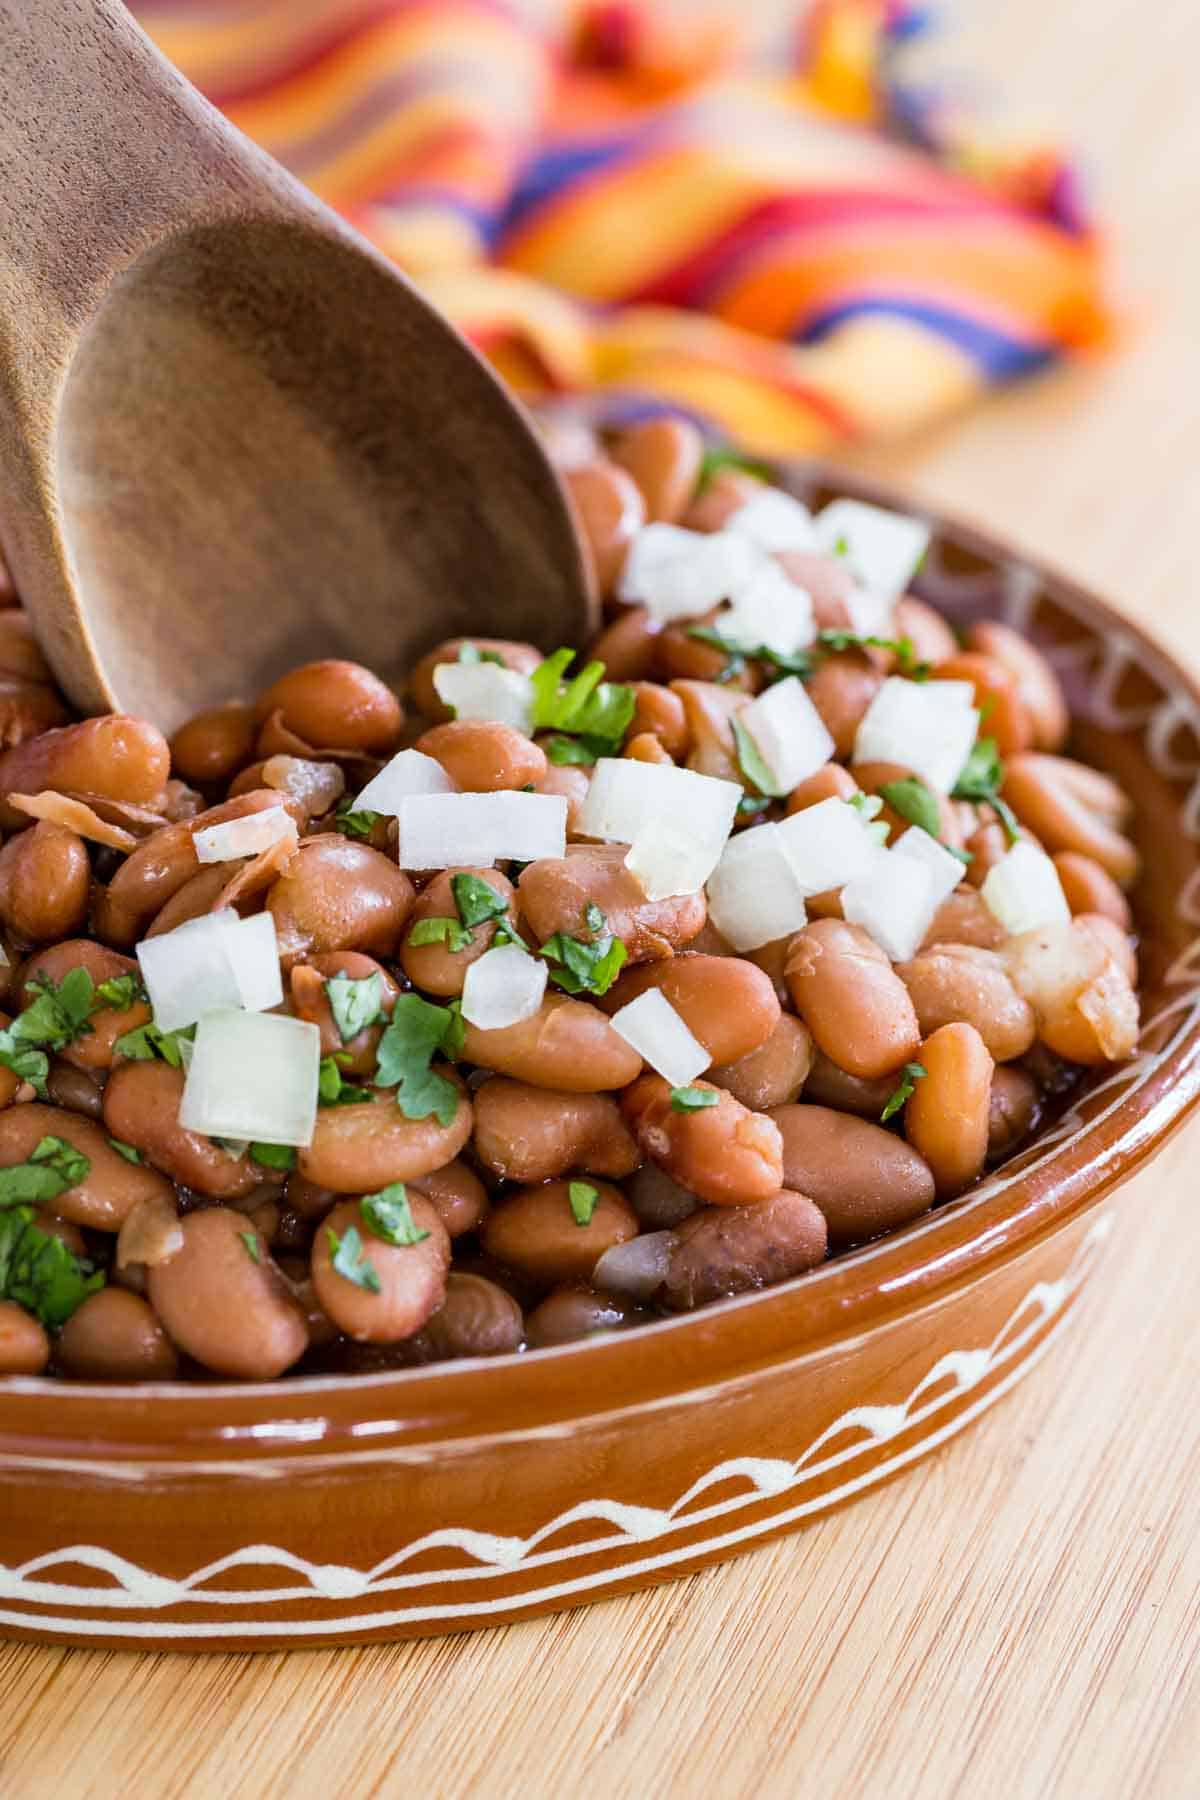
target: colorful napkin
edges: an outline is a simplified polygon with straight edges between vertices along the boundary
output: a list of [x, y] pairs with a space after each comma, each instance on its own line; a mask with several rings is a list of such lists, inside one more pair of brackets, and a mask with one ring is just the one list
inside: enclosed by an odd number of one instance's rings
[[810, 0], [766, 46], [749, 44], [736, 19], [754, 19], [755, 0], [720, 18], [708, 0], [570, 4], [563, 0], [136, 0], [135, 11], [166, 53], [228, 114], [410, 274], [527, 397], [578, 397], [598, 420], [626, 420], [670, 406], [761, 453], [816, 452], [838, 439], [907, 431], [970, 401], [983, 390], [1102, 340], [1106, 324], [1099, 245], [1069, 168], [1052, 148], [989, 144], [945, 93], [904, 75], [921, 18], [904, 0]]

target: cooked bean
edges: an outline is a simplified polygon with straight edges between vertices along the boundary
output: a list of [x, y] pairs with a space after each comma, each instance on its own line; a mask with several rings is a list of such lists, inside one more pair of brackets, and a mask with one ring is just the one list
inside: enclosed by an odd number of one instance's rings
[[730, 517], [754, 497], [763, 492], [763, 483], [759, 478], [736, 468], [720, 468], [696, 493], [682, 522], [687, 529], [710, 533], [722, 529]]
[[[321, 1056], [336, 1055], [345, 1076], [364, 1076], [375, 1069], [377, 1046], [401, 989], [388, 971], [375, 959], [353, 951], [337, 951], [315, 956], [311, 961], [293, 966], [290, 976], [292, 1008], [297, 1016], [319, 1026]], [[383, 1018], [344, 1040], [334, 1017], [327, 984], [335, 976], [360, 981], [377, 977]]]
[[[46, 1083], [49, 1099], [54, 1105], [78, 1112], [91, 1119], [98, 1120], [102, 1119], [103, 1089], [90, 1074], [56, 1055], [51, 1060]], [[3, 1098], [3, 1088], [0, 1086], [0, 1104], [8, 1103]]]
[[72, 936], [86, 920], [91, 873], [86, 844], [75, 832], [59, 824], [41, 821], [9, 840], [0, 851], [0, 918], [15, 937], [27, 943], [44, 943]]
[[566, 829], [569, 838], [577, 833], [579, 814], [590, 788], [590, 776], [584, 768], [568, 765], [557, 765], [549, 763], [545, 773], [535, 784], [535, 790], [541, 794], [559, 796], [567, 800]]
[[1103, 913], [1080, 912], [1074, 916], [1076, 925], [1088, 931], [1097, 938], [1121, 971], [1130, 987], [1136, 987], [1138, 970], [1136, 952], [1132, 939], [1112, 918]]
[[783, 1184], [782, 1152], [778, 1130], [768, 1117], [748, 1110], [730, 1093], [702, 1081], [692, 1086], [718, 1094], [717, 1103], [689, 1111], [678, 1111], [672, 1106], [670, 1085], [659, 1075], [645, 1074], [622, 1097], [622, 1112], [644, 1152], [685, 1188], [714, 1205], [737, 1205], [763, 1199], [778, 1191]]
[[606, 1016], [590, 1003], [549, 992], [535, 1016], [507, 1028], [484, 1030], [468, 1023], [465, 1029], [464, 1058], [479, 1066], [539, 1087], [560, 1089], [574, 1093], [601, 1092], [627, 1086], [641, 1070], [641, 1058], [613, 1029]]
[[863, 651], [848, 650], [831, 656], [820, 662], [806, 684], [808, 694], [835, 742], [836, 754], [847, 757], [853, 749], [859, 725], [883, 682], [884, 674]]
[[186, 781], [202, 785], [228, 783], [252, 757], [257, 727], [253, 709], [245, 705], [232, 703], [197, 714], [181, 727], [171, 740], [172, 765]]
[[1140, 865], [1136, 849], [1122, 831], [1127, 805], [1119, 788], [1097, 772], [1064, 758], [1029, 751], [1006, 763], [1002, 793], [1017, 815], [1051, 854], [1072, 850], [1097, 861], [1122, 888], [1132, 884]]
[[1053, 860], [1072, 914], [1100, 914], [1109, 918], [1126, 934], [1133, 929], [1133, 919], [1129, 904], [1119, 885], [1101, 864], [1092, 857], [1073, 851], [1062, 851]]
[[214, 1374], [249, 1380], [270, 1380], [280, 1375], [299, 1359], [309, 1344], [304, 1315], [262, 1241], [240, 1213], [220, 1206], [190, 1213], [182, 1222], [184, 1245], [176, 1255], [148, 1270], [147, 1287], [150, 1304], [172, 1342]]
[[[457, 1157], [471, 1135], [472, 1107], [463, 1093], [450, 1125], [442, 1125], [436, 1116], [410, 1120], [401, 1110], [392, 1089], [379, 1089], [366, 1101], [319, 1109], [311, 1144], [298, 1152], [297, 1165], [300, 1174], [313, 1184], [345, 1194], [370, 1194], [394, 1182], [415, 1181]], [[448, 1064], [437, 1071], [447, 1079], [457, 1080]]]
[[[37, 793], [46, 790], [89, 793], [151, 807], [161, 804], [170, 768], [170, 751], [164, 736], [149, 722], [121, 715], [105, 715], [45, 732], [0, 754], [0, 795]], [[18, 831], [28, 824], [28, 816], [0, 801], [0, 826]]]
[[[312, 1250], [312, 1281], [316, 1296], [327, 1315], [346, 1335], [357, 1342], [389, 1343], [407, 1339], [420, 1329], [443, 1302], [450, 1259], [450, 1241], [434, 1206], [419, 1193], [408, 1199], [414, 1226], [427, 1235], [415, 1244], [392, 1244], [375, 1234], [356, 1200], [340, 1203], [317, 1231]], [[351, 1231], [358, 1233], [360, 1256], [354, 1255]]]
[[996, 1062], [1007, 1062], [1026, 1053], [1036, 1037], [1036, 1022], [1031, 1005], [1017, 992], [998, 953], [965, 945], [947, 944], [920, 953], [912, 962], [898, 966], [896, 972], [904, 981], [914, 1005], [922, 1035], [926, 1037], [954, 1021], [962, 1021], [975, 1027]]
[[672, 759], [681, 757], [687, 747], [689, 735], [687, 716], [681, 696], [671, 688], [655, 682], [638, 681], [632, 684], [636, 698], [634, 714], [626, 733], [626, 748], [639, 736], [647, 734], [654, 736]]
[[762, 1044], [735, 1060], [711, 1067], [706, 1078], [715, 1085], [726, 1089], [750, 1110], [759, 1112], [797, 1099], [807, 1080], [813, 1062], [814, 1048], [811, 1033], [801, 1021], [788, 1014], [781, 1014], [771, 1034]]
[[468, 645], [480, 653], [499, 658], [504, 667], [518, 673], [531, 674], [543, 660], [541, 651], [531, 644], [517, 641], [478, 637], [448, 639], [431, 650], [418, 662], [409, 678], [408, 689], [413, 705], [422, 716], [432, 722], [441, 722], [451, 717], [451, 713], [437, 693], [433, 683], [434, 673], [438, 667], [459, 661], [462, 649]]
[[1069, 728], [1069, 713], [1060, 682], [1050, 663], [1037, 647], [1010, 627], [994, 620], [975, 624], [968, 631], [967, 642], [970, 650], [981, 652], [1007, 668], [1012, 675], [1033, 728], [1033, 742], [1036, 749], [1053, 752], [1060, 750], [1066, 740]]
[[813, 606], [814, 621], [819, 629], [853, 630], [852, 601], [858, 585], [844, 558], [817, 552], [788, 551], [779, 554], [777, 560], [792, 581], [809, 593]]
[[[39, 951], [23, 966], [20, 975], [20, 1005], [29, 1006], [36, 996], [31, 981], [37, 975], [58, 986], [72, 969], [84, 968], [97, 988], [109, 981], [138, 974], [137, 962], [89, 939], [69, 939]], [[112, 1067], [117, 1039], [147, 1024], [152, 1018], [150, 1006], [142, 1000], [121, 1008], [102, 1003], [97, 997], [96, 1009], [90, 1016], [90, 1029], [58, 1052], [65, 1061], [85, 1070], [106, 1070]]]
[[471, 1168], [458, 1158], [425, 1175], [408, 1178], [408, 1185], [426, 1197], [437, 1212], [448, 1235], [452, 1240], [478, 1229], [487, 1215], [488, 1199], [483, 1183]]
[[731, 720], [745, 702], [745, 693], [707, 680], [678, 679], [671, 682], [671, 690], [683, 703], [688, 731], [687, 766], [694, 772], [714, 778], [741, 782], [741, 773]]
[[714, 609], [694, 620], [666, 626], [658, 636], [654, 668], [657, 679], [661, 682], [689, 681], [707, 685], [719, 685], [721, 690], [741, 700], [760, 685], [758, 674], [749, 662], [738, 662], [731, 658], [730, 653], [693, 635], [695, 628], [713, 628], [719, 625], [718, 611]]
[[380, 852], [332, 834], [307, 840], [268, 891], [267, 906], [274, 918], [283, 968], [326, 952], [355, 949], [385, 956], [393, 955], [414, 900], [414, 889], [407, 876]]
[[605, 665], [607, 679], [620, 682], [647, 679], [653, 674], [657, 657], [657, 642], [660, 628], [644, 607], [632, 607], [623, 610], [594, 638], [588, 648], [588, 658], [602, 661]]
[[944, 900], [923, 940], [922, 949], [947, 943], [961, 943], [989, 949], [999, 948], [1005, 941], [1007, 934], [983, 900], [978, 890], [969, 886], [961, 886]]
[[626, 1193], [644, 1231], [649, 1232], [672, 1229], [694, 1213], [701, 1204], [697, 1196], [682, 1187], [653, 1162], [644, 1162], [626, 1185]]
[[630, 1174], [641, 1162], [640, 1150], [627, 1129], [616, 1101], [608, 1094], [555, 1091], [496, 1076], [484, 1082], [474, 1093], [476, 1155], [487, 1168], [503, 1179], [528, 1183], [549, 1180], [573, 1169], [616, 1179]]
[[831, 1245], [838, 1248], [891, 1231], [928, 1211], [935, 1198], [933, 1176], [918, 1152], [882, 1126], [820, 1105], [802, 1103], [773, 1109], [768, 1115], [782, 1133], [784, 1185], [813, 1199], [827, 1220]]
[[596, 1196], [589, 1219], [581, 1223], [571, 1202], [569, 1181], [555, 1180], [540, 1186], [523, 1188], [495, 1203], [482, 1232], [482, 1245], [488, 1255], [542, 1286], [589, 1278], [597, 1260], [607, 1250], [638, 1235], [638, 1220], [620, 1190], [599, 1179], [585, 1184]]
[[555, 1288], [526, 1316], [525, 1325], [529, 1348], [543, 1348], [577, 1341], [606, 1332], [626, 1328], [644, 1317], [632, 1303], [619, 1297], [599, 1293], [583, 1283], [574, 1283]]
[[620, 434], [613, 447], [612, 458], [632, 476], [642, 496], [647, 520], [676, 523], [683, 515], [694, 495], [704, 461], [704, 439], [698, 428], [688, 420], [668, 415], [639, 422]]
[[497, 1284], [474, 1274], [452, 1272], [447, 1276], [445, 1297], [437, 1310], [430, 1315], [422, 1331], [433, 1357], [438, 1360], [501, 1355], [519, 1350], [524, 1338], [524, 1323], [521, 1308], [509, 1293]]
[[992, 1078], [989, 1102], [987, 1159], [990, 1164], [1002, 1160], [1033, 1130], [1038, 1108], [1038, 1086], [1026, 1069], [1010, 1066], [996, 1066]]
[[1136, 1046], [1139, 1024], [1138, 997], [1104, 937], [1081, 918], [1066, 926], [1049, 927], [1015, 936], [1004, 945], [1003, 957], [1015, 986], [1033, 1006], [1037, 1018], [1039, 1038], [1052, 1052], [1070, 1062], [1094, 1066], [1128, 1057]]
[[154, 1266], [179, 1252], [183, 1245], [183, 1236], [174, 1195], [167, 1191], [152, 1195], [140, 1200], [131, 1208], [121, 1225], [117, 1238], [115, 1264], [118, 1269], [134, 1265]]
[[[893, 610], [893, 633], [899, 639], [906, 638], [910, 641], [915, 659], [935, 667], [957, 653], [959, 647], [953, 631], [939, 613], [926, 603], [909, 594], [898, 599]], [[972, 643], [972, 647], [983, 649], [985, 645]]]
[[[912, 770], [900, 764], [874, 762], [856, 764], [853, 771], [855, 779], [863, 792], [879, 796], [890, 784], [914, 779]], [[949, 797], [926, 789], [936, 805], [938, 814], [937, 838], [954, 848], [962, 847], [956, 805]], [[878, 817], [888, 825], [893, 842], [910, 828], [912, 822], [895, 810], [885, 797], [885, 804]]]
[[974, 888], [982, 889], [989, 873], [1006, 855], [1010, 847], [1007, 830], [1000, 822], [992, 820], [977, 826], [966, 839], [964, 847], [972, 859], [964, 872], [967, 880]]
[[563, 471], [563, 480], [574, 508], [600, 593], [609, 594], [618, 579], [630, 546], [646, 519], [645, 503], [638, 485], [630, 474], [605, 459]]
[[399, 743], [404, 723], [403, 709], [391, 690], [371, 671], [352, 661], [325, 659], [294, 668], [265, 690], [256, 700], [255, 715], [260, 724], [281, 712], [283, 727], [316, 749], [333, 747], [389, 755]]
[[922, 1042], [919, 1058], [926, 1075], [917, 1082], [904, 1110], [905, 1135], [932, 1172], [938, 1198], [950, 1198], [962, 1192], [980, 1174], [987, 1152], [994, 1062], [980, 1033], [970, 1024], [958, 1022], [943, 1025]]
[[820, 1049], [841, 1068], [868, 1079], [886, 1075], [914, 1057], [920, 1036], [915, 1009], [907, 991], [886, 956], [863, 929], [834, 919], [817, 919], [791, 939], [785, 973], [793, 1002]]
[[786, 964], [791, 938], [785, 937], [771, 942], [754, 950], [743, 953], [747, 958], [768, 975], [781, 1006], [791, 1009], [792, 1001], [786, 978]]
[[178, 1373], [177, 1353], [150, 1304], [141, 1296], [120, 1287], [108, 1286], [87, 1297], [66, 1322], [57, 1340], [56, 1360], [68, 1376], [86, 1380], [118, 1382], [169, 1381]]
[[768, 1287], [809, 1270], [824, 1261], [828, 1236], [826, 1221], [816, 1204], [805, 1195], [786, 1189], [751, 1206], [702, 1208], [679, 1227], [662, 1292], [664, 1302], [675, 1311], [691, 1310], [719, 1299]]
[[46, 1332], [38, 1320], [15, 1302], [0, 1299], [0, 1376], [36, 1376], [44, 1371], [50, 1359], [50, 1342]]
[[[105, 1130], [79, 1114], [35, 1101], [0, 1111], [0, 1169], [26, 1163], [44, 1136], [60, 1137], [89, 1161], [89, 1170], [83, 1180], [54, 1199], [53, 1210], [72, 1223], [101, 1230], [116, 1231], [135, 1204], [145, 1198], [170, 1193], [170, 1186], [156, 1170], [129, 1163], [111, 1147]], [[124, 1141], [132, 1140], [109, 1123], [108, 1130]]]
[[[212, 1139], [183, 1127], [177, 1120], [186, 1076], [164, 1062], [137, 1061], [121, 1063], [109, 1078], [104, 1095], [104, 1122], [111, 1135], [141, 1151], [149, 1162], [179, 1183], [209, 1197], [225, 1199], [245, 1195], [257, 1184], [260, 1172], [246, 1155], [233, 1156]], [[153, 1170], [132, 1166], [110, 1151], [125, 1175], [127, 1188], [131, 1177], [152, 1177]]]
[[623, 975], [601, 1002], [610, 1015], [653, 988], [661, 992], [716, 1064], [732, 1063], [760, 1048], [770, 1037], [780, 1019], [780, 1007], [769, 976], [746, 959], [685, 953], [670, 959], [643, 965]]
[[13, 607], [0, 614], [0, 671], [4, 676], [28, 683], [53, 685], [55, 677], [37, 641], [30, 618], [23, 612]]
[[452, 949], [447, 941], [414, 945], [411, 934], [418, 924], [434, 918], [448, 919], [457, 927], [460, 921], [452, 881], [458, 876], [468, 876], [483, 882], [511, 908], [515, 903], [515, 890], [507, 878], [494, 869], [453, 867], [435, 875], [417, 897], [408, 919], [399, 957], [409, 980], [423, 992], [441, 997], [462, 995], [467, 969], [491, 947], [500, 921], [492, 918], [472, 927], [469, 940], [461, 949]]
[[320, 1186], [308, 1180], [293, 1169], [287, 1177], [284, 1192], [284, 1201], [288, 1210], [307, 1222], [323, 1217], [341, 1197], [334, 1190]]
[[17, 677], [0, 675], [0, 749], [7, 749], [24, 743], [66, 722], [68, 713], [54, 688]]
[[957, 651], [932, 671], [932, 680], [968, 681], [974, 690], [974, 701], [986, 721], [986, 734], [994, 739], [1001, 755], [1007, 757], [1027, 750], [1033, 742], [1034, 725], [1023, 699], [1019, 682], [1006, 664], [977, 650]]
[[346, 790], [346, 779], [337, 763], [309, 759], [286, 754], [276, 754], [260, 764], [261, 785], [278, 794], [282, 803], [293, 802], [299, 825], [306, 827], [314, 819], [330, 813]]
[[162, 935], [219, 908], [230, 878], [231, 867], [244, 868], [245, 863], [215, 864], [202, 870], [187, 881], [165, 904], [144, 929], [142, 935], [148, 938]]
[[597, 906], [606, 918], [606, 929], [624, 943], [630, 963], [666, 958], [689, 944], [706, 923], [707, 907], [702, 893], [656, 901], [648, 900], [635, 876], [625, 867], [626, 847], [618, 845], [568, 845], [565, 858], [540, 860], [527, 865], [518, 882], [519, 905], [523, 916], [540, 944], [559, 932], [589, 942], [595, 935], [587, 926], [588, 907]]
[[848, 1112], [877, 1122], [896, 1086], [896, 1076], [892, 1074], [869, 1081], [841, 1069], [818, 1049], [814, 1053], [813, 1065], [803, 1091], [803, 1099], [841, 1111]]
[[861, 792], [858, 782], [848, 769], [835, 761], [825, 764], [793, 789], [787, 800], [786, 812], [790, 816], [830, 798], [837, 798], [848, 801]]
[[417, 739], [413, 748], [437, 761], [462, 792], [516, 791], [536, 783], [546, 775], [547, 763], [544, 752], [523, 733], [499, 722], [473, 719], [459, 719], [432, 727]]

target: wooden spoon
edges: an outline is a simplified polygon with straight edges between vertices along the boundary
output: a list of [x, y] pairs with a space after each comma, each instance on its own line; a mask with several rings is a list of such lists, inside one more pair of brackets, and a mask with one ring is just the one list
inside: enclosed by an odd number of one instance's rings
[[438, 638], [472, 631], [552, 644], [582, 639], [595, 622], [579, 544], [560, 485], [525, 417], [476, 356], [381, 256], [220, 117], [153, 48], [116, 0], [0, 0], [0, 491], [4, 552], [60, 682], [78, 707], [141, 712], [169, 729], [198, 708], [252, 693], [287, 667], [317, 656], [352, 656], [395, 679]]

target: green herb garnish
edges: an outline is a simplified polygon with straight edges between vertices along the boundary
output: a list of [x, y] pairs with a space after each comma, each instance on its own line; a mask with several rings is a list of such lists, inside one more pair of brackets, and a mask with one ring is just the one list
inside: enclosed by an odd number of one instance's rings
[[[764, 645], [749, 648], [741, 646], [722, 636], [719, 630], [709, 626], [694, 626], [687, 629], [688, 636], [725, 653], [730, 662], [738, 662], [743, 668], [747, 660], [764, 662], [774, 670], [777, 680], [792, 675], [804, 678], [811, 674], [815, 666], [813, 654], [803, 650], [788, 654], [776, 651]], [[717, 681], [732, 679], [741, 669], [735, 668], [728, 673], [723, 670]]]
[[569, 1184], [569, 1203], [577, 1227], [585, 1227], [590, 1224], [600, 1197], [597, 1189], [588, 1183], [573, 1180]]
[[492, 664], [505, 667], [503, 656], [498, 652], [491, 650], [480, 650], [474, 643], [463, 643], [459, 649], [457, 660], [460, 665]]
[[703, 453], [696, 489], [697, 496], [702, 495], [720, 472], [730, 471], [747, 475], [765, 483], [771, 481], [771, 469], [764, 463], [751, 458], [728, 445], [708, 446]]
[[848, 630], [834, 628], [823, 630], [818, 634], [818, 643], [831, 654], [852, 649], [878, 648], [894, 653], [898, 661], [900, 673], [909, 679], [919, 682], [927, 681], [931, 672], [931, 665], [917, 657], [912, 639], [906, 635], [898, 639], [871, 634], [861, 634]]
[[451, 877], [450, 885], [462, 925], [468, 929], [506, 915], [509, 902], [483, 879], [468, 873], [460, 873]]
[[941, 827], [940, 811], [937, 798], [925, 783], [913, 775], [884, 784], [880, 789], [881, 798], [902, 818], [923, 830], [936, 840], [939, 836]]
[[886, 1123], [900, 1111], [915, 1090], [916, 1082], [926, 1077], [927, 1069], [918, 1062], [911, 1062], [904, 1065], [900, 1083], [889, 1097], [880, 1115], [880, 1123]]
[[40, 971], [25, 984], [35, 997], [8, 1026], [0, 1031], [0, 1065], [9, 1068], [21, 1080], [29, 1082], [43, 1100], [47, 1097], [46, 1082], [49, 1065], [46, 1051], [60, 1049], [91, 1032], [90, 1016], [96, 1008], [96, 992], [90, 972], [81, 967], [70, 970], [57, 986]]
[[627, 959], [625, 943], [608, 932], [605, 914], [593, 903], [588, 903], [585, 912], [585, 925], [593, 934], [593, 941], [589, 943], [563, 933], [556, 933], [541, 946], [539, 953], [555, 966], [550, 969], [550, 980], [570, 995], [585, 992], [601, 996], [608, 992]]
[[0, 1214], [0, 1299], [15, 1301], [51, 1330], [61, 1327], [85, 1298], [105, 1285], [105, 1277], [89, 1259], [77, 1256], [59, 1237], [39, 1229], [34, 1207], [18, 1204]]
[[346, 1082], [336, 1054], [321, 1058], [319, 1066], [318, 1091], [319, 1103], [324, 1106], [332, 1106], [353, 1104], [371, 1099], [369, 1090]]
[[383, 982], [380, 974], [376, 972], [358, 980], [341, 974], [326, 979], [325, 987], [333, 1019], [343, 1043], [348, 1042], [369, 1026], [377, 1022], [382, 1014]]
[[682, 1113], [690, 1113], [718, 1105], [719, 1091], [689, 1086], [670, 1089], [670, 1102], [672, 1110]]
[[439, 1052], [452, 1060], [462, 1053], [464, 1034], [460, 1005], [440, 1007], [411, 993], [400, 996], [378, 1046], [378, 1068], [375, 1078], [376, 1086], [397, 1088], [396, 1101], [405, 1116], [414, 1119], [436, 1116], [441, 1124], [448, 1126], [456, 1115], [460, 1097], [458, 1087], [430, 1067], [434, 1055]]
[[356, 1227], [350, 1226], [341, 1236], [331, 1227], [325, 1227], [331, 1254], [331, 1265], [334, 1271], [360, 1289], [377, 1294], [381, 1292], [382, 1285], [377, 1271], [365, 1254], [361, 1236]]
[[26, 1162], [0, 1170], [0, 1208], [52, 1200], [86, 1179], [91, 1167], [90, 1160], [62, 1138], [48, 1135], [41, 1139]]
[[736, 746], [739, 766], [745, 780], [758, 794], [778, 798], [783, 797], [788, 790], [781, 786], [763, 758], [749, 731], [735, 715], [730, 720]]
[[400, 1247], [414, 1246], [428, 1238], [431, 1233], [418, 1227], [413, 1217], [405, 1185], [395, 1181], [376, 1194], [365, 1196], [360, 1203], [360, 1211], [365, 1222], [374, 1234], [389, 1244]]
[[549, 761], [556, 766], [592, 766], [605, 751], [585, 739], [554, 735], [544, 740], [542, 747]]
[[592, 661], [567, 683], [562, 678], [577, 653], [569, 648], [561, 648], [543, 661], [530, 677], [533, 694], [532, 723], [535, 731], [546, 730], [576, 738], [591, 758], [616, 754], [636, 709], [636, 696], [631, 686], [603, 681], [604, 663]]
[[263, 1167], [278, 1170], [290, 1170], [296, 1166], [297, 1154], [294, 1147], [270, 1143], [252, 1142], [249, 1146], [249, 1155], [252, 1161]]
[[137, 1003], [147, 1001], [148, 995], [139, 975], [133, 971], [118, 976], [109, 978], [97, 985], [95, 989], [96, 1000], [105, 1008], [121, 1011], [127, 1010]]
[[411, 928], [408, 935], [408, 943], [413, 947], [422, 947], [443, 942], [451, 952], [456, 953], [467, 947], [472, 941], [472, 932], [448, 916], [437, 916], [417, 921]]
[[261, 1264], [261, 1257], [259, 1243], [257, 1235], [254, 1231], [245, 1231], [238, 1234], [251, 1260], [256, 1264]]
[[191, 1042], [194, 1037], [195, 1025], [167, 1033], [162, 1032], [151, 1022], [119, 1037], [113, 1046], [118, 1053], [130, 1060], [147, 1061], [159, 1059], [178, 1069], [182, 1067], [183, 1055], [180, 1046], [183, 1041]]
[[994, 808], [1003, 825], [1009, 842], [1016, 843], [1021, 834], [1020, 824], [1011, 808], [1000, 796], [999, 790], [1003, 782], [1004, 772], [996, 740], [990, 737], [977, 739], [952, 791], [954, 797], [976, 802], [986, 802]]
[[125, 1160], [130, 1163], [136, 1165], [142, 1163], [142, 1156], [137, 1148], [126, 1142], [110, 1136], [108, 1142], [111, 1148]]
[[334, 826], [339, 833], [352, 839], [366, 839], [370, 837], [376, 825], [388, 815], [366, 809], [355, 809], [353, 801], [345, 799], [338, 803], [335, 811]]

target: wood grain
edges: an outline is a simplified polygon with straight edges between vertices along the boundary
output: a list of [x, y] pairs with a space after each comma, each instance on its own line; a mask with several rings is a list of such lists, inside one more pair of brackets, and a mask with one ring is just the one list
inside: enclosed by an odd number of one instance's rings
[[[1200, 1787], [1200, 1336], [1195, 1328], [1200, 1216], [1195, 1197], [1200, 1129], [1181, 1139], [1122, 1196], [1120, 1244], [1063, 1345], [1004, 1405], [930, 1464], [796, 1538], [646, 1595], [496, 1633], [354, 1652], [193, 1659], [0, 1647], [0, 1793], [17, 1800], [168, 1797], [511, 1796], [779, 1796], [781, 1800], [1182, 1800]], [[1130, 0], [976, 0], [961, 52], [1095, 153], [1134, 297], [1136, 328], [1119, 359], [1014, 394], [928, 441], [862, 457], [859, 465], [910, 480], [922, 495], [1005, 531], [1137, 610], [1167, 640], [1200, 658], [1195, 521], [1200, 514], [1200, 244], [1200, 117], [1194, 105], [1200, 13], [1191, 0], [1161, 0], [1152, 13]]]

